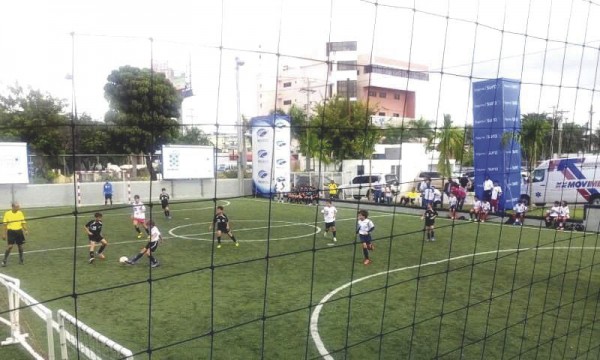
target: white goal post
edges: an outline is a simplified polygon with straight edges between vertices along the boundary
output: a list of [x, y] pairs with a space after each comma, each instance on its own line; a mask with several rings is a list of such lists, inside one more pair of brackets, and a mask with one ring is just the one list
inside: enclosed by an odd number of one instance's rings
[[67, 323], [77, 328], [96, 344], [100, 346], [103, 350], [107, 350], [113, 352], [112, 360], [116, 354], [121, 359], [133, 360], [133, 355], [132, 351], [101, 334], [69, 314], [60, 308], [57, 313], [61, 351], [61, 360], [68, 360], [68, 353], [67, 342], [73, 344], [82, 355], [91, 360], [99, 360], [103, 359], [103, 355], [97, 353], [97, 349], [92, 349], [89, 345], [85, 345], [76, 337], [67, 330], [65, 324]]
[[46, 359], [36, 351], [27, 341], [28, 333], [21, 333], [21, 324], [20, 319], [21, 303], [23, 303], [45, 322], [47, 343], [48, 341], [47, 359], [51, 360], [55, 360], [54, 349], [53, 328], [54, 322], [52, 316], [52, 312], [29, 295], [20, 289], [20, 281], [16, 279], [0, 273], [0, 283], [7, 289], [8, 297], [8, 309], [9, 318], [8, 320], [0, 316], [0, 322], [10, 326], [10, 336], [5, 340], [0, 343], [2, 345], [19, 344], [36, 359], [42, 360]]

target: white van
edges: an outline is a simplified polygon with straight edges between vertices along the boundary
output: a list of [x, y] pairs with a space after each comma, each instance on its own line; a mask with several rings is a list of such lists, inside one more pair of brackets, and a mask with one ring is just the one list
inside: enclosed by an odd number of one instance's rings
[[338, 188], [338, 192], [343, 199], [354, 199], [359, 200], [364, 197], [371, 200], [375, 185], [379, 184], [384, 187], [386, 185], [390, 186], [394, 194], [398, 191], [399, 181], [395, 174], [373, 174], [371, 175], [359, 175], [354, 177], [349, 184], [339, 185]]
[[537, 204], [553, 203], [555, 201], [566, 201], [569, 203], [587, 203], [600, 205], [600, 155], [585, 155], [583, 156], [545, 160], [539, 166], [535, 168], [531, 178], [531, 202]]

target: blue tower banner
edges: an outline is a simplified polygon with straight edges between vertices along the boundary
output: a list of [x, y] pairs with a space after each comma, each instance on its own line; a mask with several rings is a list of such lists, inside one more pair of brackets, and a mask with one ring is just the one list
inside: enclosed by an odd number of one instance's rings
[[290, 185], [291, 175], [290, 152], [290, 143], [291, 135], [290, 118], [286, 115], [270, 115], [265, 116], [254, 117], [250, 119], [250, 123], [252, 131], [253, 164], [252, 168], [253, 174], [253, 188], [255, 196], [260, 196], [271, 197], [275, 192], [275, 184], [279, 181], [283, 181], [284, 185], [283, 191], [287, 193], [291, 189]]
[[500, 78], [473, 83], [473, 133], [475, 184], [475, 192], [479, 197], [483, 197], [483, 183], [487, 176], [502, 187], [503, 194], [498, 205], [502, 209], [511, 209], [519, 200], [521, 193], [521, 151], [520, 144], [514, 135], [518, 134], [521, 128], [519, 98], [520, 94], [520, 83], [515, 80]]

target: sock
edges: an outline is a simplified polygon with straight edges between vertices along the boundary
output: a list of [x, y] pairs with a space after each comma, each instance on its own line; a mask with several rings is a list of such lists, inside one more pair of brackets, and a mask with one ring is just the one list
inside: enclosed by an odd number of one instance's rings
[[140, 259], [143, 255], [142, 253], [138, 253], [130, 260], [133, 262], [135, 262]]
[[336, 236], [336, 232], [338, 231], [333, 231], [332, 234], [335, 239]]
[[141, 233], [141, 232], [138, 226], [135, 226], [135, 229], [138, 234]]
[[170, 217], [170, 211], [166, 211], [167, 218], [168, 217]]
[[147, 235], [150, 235], [150, 230], [147, 228], [145, 228], [145, 231]]
[[98, 250], [98, 254], [102, 254], [106, 247], [105, 245], [101, 245], [100, 249]]
[[234, 235], [232, 235], [231, 238], [235, 244], [236, 241], [237, 243], [237, 241]]
[[90, 258], [94, 258], [94, 252], [93, 251], [89, 251], [89, 256]]
[[364, 256], [365, 259], [369, 259], [369, 252], [367, 248], [363, 248], [363, 252]]
[[23, 260], [23, 250], [22, 246], [19, 246], [18, 249], [19, 254], [19, 258], [22, 263]]
[[152, 256], [154, 255], [150, 255], [149, 258], [152, 264], [156, 263], [156, 259]]
[[6, 261], [11, 251], [10, 249], [7, 249], [5, 252], [4, 256], [4, 260], [2, 261]]
[[221, 244], [221, 237], [217, 237], [218, 244]]
[[430, 233], [432, 240], [434, 237], [434, 232], [433, 229]]

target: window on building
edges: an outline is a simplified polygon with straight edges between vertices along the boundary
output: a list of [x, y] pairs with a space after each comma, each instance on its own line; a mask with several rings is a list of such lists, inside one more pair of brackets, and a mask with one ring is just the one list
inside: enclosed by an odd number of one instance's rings
[[376, 97], [377, 96], [377, 92], [372, 90], [369, 90], [368, 95], [368, 96], [372, 97]]
[[341, 51], [356, 51], [357, 49], [357, 42], [355, 41], [347, 41], [343, 42], [328, 42], [327, 45], [326, 51], [326, 55], [329, 55], [330, 52]]
[[387, 95], [386, 92], [380, 92], [379, 95], [380, 98], [386, 98]]
[[355, 61], [338, 61], [337, 65], [337, 69], [338, 71], [351, 70], [355, 70], [356, 68], [357, 62]]
[[356, 93], [357, 89], [357, 81], [355, 80], [347, 80], [343, 81], [338, 81], [337, 84], [337, 94], [339, 97], [346, 98], [346, 97], [351, 98], [355, 98], [357, 97]]
[[378, 115], [381, 116], [386, 116], [386, 113], [384, 112], [379, 112]]
[[399, 93], [395, 93], [394, 95], [394, 99], [396, 100], [400, 100], [400, 94]]
[[284, 82], [283, 85], [284, 88], [291, 87], [292, 85], [292, 83], [290, 82]]
[[376, 73], [393, 76], [415, 79], [427, 81], [429, 80], [429, 74], [426, 72], [410, 70], [401, 69], [393, 68], [388, 67], [379, 65], [371, 65], [373, 64], [364, 66], [364, 73]]
[[284, 100], [283, 103], [283, 105], [290, 105], [292, 104], [292, 100]]
[[391, 116], [396, 117], [400, 117], [400, 114], [398, 113], [393, 113], [393, 115]]

